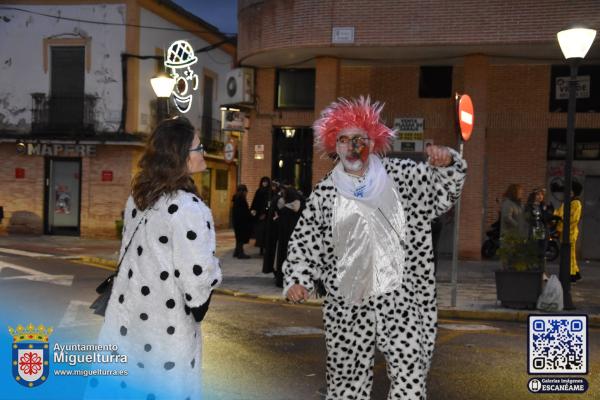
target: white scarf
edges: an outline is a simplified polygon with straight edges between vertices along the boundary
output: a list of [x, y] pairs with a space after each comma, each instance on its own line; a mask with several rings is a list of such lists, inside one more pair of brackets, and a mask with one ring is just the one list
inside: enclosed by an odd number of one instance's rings
[[341, 162], [336, 165], [332, 173], [332, 179], [337, 190], [343, 195], [348, 198], [357, 200], [363, 202], [373, 204], [379, 199], [388, 181], [387, 173], [380, 160], [376, 155], [370, 154], [369, 156], [367, 169], [362, 177], [355, 176], [345, 172], [343, 165]]

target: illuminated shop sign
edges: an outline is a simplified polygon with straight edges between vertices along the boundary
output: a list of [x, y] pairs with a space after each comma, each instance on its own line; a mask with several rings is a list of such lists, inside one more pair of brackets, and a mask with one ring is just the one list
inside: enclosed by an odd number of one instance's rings
[[175, 85], [173, 91], [173, 101], [177, 109], [182, 113], [186, 113], [190, 110], [192, 103], [192, 91], [198, 90], [199, 80], [198, 76], [191, 68], [198, 60], [191, 45], [186, 40], [178, 40], [170, 45], [168, 49], [164, 64], [168, 73], [175, 81]]

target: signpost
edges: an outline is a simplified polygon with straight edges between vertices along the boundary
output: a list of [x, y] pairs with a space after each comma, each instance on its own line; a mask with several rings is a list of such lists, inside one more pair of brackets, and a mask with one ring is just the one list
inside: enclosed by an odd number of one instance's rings
[[[464, 142], [468, 141], [471, 137], [474, 124], [474, 110], [471, 98], [467, 94], [461, 95], [455, 94], [456, 110], [456, 116], [457, 120], [456, 129], [458, 134], [459, 148], [459, 152], [462, 158], [463, 152]], [[452, 288], [451, 297], [451, 306], [456, 308], [457, 296], [458, 255], [459, 226], [460, 224], [460, 216], [461, 196], [458, 200], [455, 206], [454, 221], [453, 253], [451, 277], [451, 284]]]
[[231, 139], [225, 144], [224, 149], [224, 160], [228, 163], [232, 163], [235, 157], [235, 145], [232, 139]]

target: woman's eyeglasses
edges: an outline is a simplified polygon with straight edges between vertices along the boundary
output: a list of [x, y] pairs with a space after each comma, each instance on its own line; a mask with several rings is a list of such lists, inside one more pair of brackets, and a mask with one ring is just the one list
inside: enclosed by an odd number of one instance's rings
[[206, 153], [205, 149], [203, 145], [204, 144], [199, 144], [198, 146], [189, 150], [191, 152], [199, 152], [203, 155], [207, 154]]

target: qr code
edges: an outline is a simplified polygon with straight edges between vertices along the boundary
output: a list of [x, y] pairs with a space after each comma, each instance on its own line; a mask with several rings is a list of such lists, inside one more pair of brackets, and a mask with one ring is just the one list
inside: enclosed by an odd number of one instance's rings
[[547, 316], [529, 315], [528, 342], [528, 374], [587, 374], [588, 365], [587, 332], [587, 315], [551, 315]]

